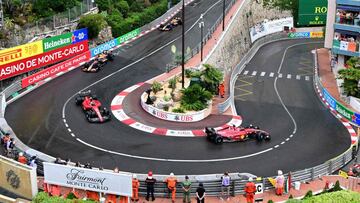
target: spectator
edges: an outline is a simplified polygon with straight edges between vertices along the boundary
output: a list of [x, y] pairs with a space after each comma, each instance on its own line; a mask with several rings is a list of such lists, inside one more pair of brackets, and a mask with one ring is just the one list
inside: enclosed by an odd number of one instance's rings
[[174, 173], [170, 173], [170, 175], [167, 179], [166, 177], [165, 183], [166, 182], [169, 194], [171, 194], [171, 198], [173, 203], [175, 202], [176, 196], [176, 189], [177, 179], [174, 175]]
[[204, 183], [199, 183], [199, 185], [196, 191], [196, 195], [197, 203], [205, 203], [205, 194], [206, 196], [205, 190], [203, 184]]
[[10, 140], [6, 142], [6, 145], [5, 152], [7, 156], [11, 155], [13, 150], [15, 146], [15, 142], [14, 138], [10, 138]]
[[155, 200], [154, 193], [154, 186], [156, 182], [156, 179], [151, 175], [153, 175], [152, 171], [149, 171], [148, 174], [148, 176], [145, 181], [146, 186], [147, 190], [147, 193], [146, 200], [149, 201], [149, 197], [151, 194], [152, 200], [153, 201]]
[[80, 162], [76, 162], [75, 167], [82, 167], [81, 163]]
[[137, 180], [137, 175], [135, 174], [133, 174], [132, 185], [133, 195], [131, 199], [133, 202], [137, 202], [139, 201], [139, 197], [138, 193], [140, 185], [140, 183], [138, 179]]
[[86, 195], [87, 199], [94, 200], [92, 201], [97, 201], [98, 203], [100, 196], [99, 198], [99, 193], [94, 191], [86, 191]]
[[182, 182], [183, 196], [183, 202], [186, 203], [190, 203], [191, 201], [190, 197], [191, 187], [191, 183], [192, 185], [191, 181], [190, 181], [188, 176], [185, 176], [185, 180], [186, 181]]
[[253, 178], [250, 177], [248, 181], [245, 186], [245, 194], [247, 203], [252, 203], [254, 202], [254, 198], [256, 190], [256, 187], [254, 181], [253, 183]]
[[84, 167], [85, 168], [92, 169], [92, 167], [89, 162], [85, 164]]
[[60, 159], [62, 158], [57, 157], [54, 163], [57, 164], [64, 164], [64, 162]]
[[5, 133], [5, 135], [3, 138], [2, 136], [1, 143], [4, 147], [5, 148], [6, 148], [6, 144], [9, 140], [10, 142], [10, 134], [9, 133]]
[[114, 173], [119, 173], [119, 168], [117, 167], [114, 168]]
[[71, 160], [69, 158], [65, 160], [65, 165], [70, 165]]
[[17, 161], [23, 164], [27, 164], [28, 162], [27, 158], [24, 156], [22, 152], [20, 152], [17, 160], [19, 160]]
[[[230, 198], [230, 179], [231, 181], [229, 174], [228, 176], [228, 172], [225, 172], [223, 176], [221, 178], [221, 194], [220, 198], [222, 201], [224, 197], [226, 196], [226, 199], [229, 200]], [[225, 195], [224, 194], [224, 193], [227, 194]], [[226, 191], [226, 193], [224, 192]]]
[[276, 186], [275, 184], [276, 191], [276, 195], [277, 195], [281, 196], [283, 193], [284, 179], [285, 179], [281, 170], [278, 170], [278, 176], [276, 178]]
[[37, 157], [36, 156], [32, 156], [30, 160], [28, 165], [36, 169], [37, 168], [36, 159]]

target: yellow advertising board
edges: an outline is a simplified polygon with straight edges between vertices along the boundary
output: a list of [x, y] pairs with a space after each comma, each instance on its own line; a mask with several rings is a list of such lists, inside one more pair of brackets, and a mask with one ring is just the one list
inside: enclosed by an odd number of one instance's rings
[[33, 42], [3, 50], [0, 50], [0, 65], [4, 65], [13, 62], [23, 59], [33, 56], [43, 53], [43, 49], [42, 40], [34, 42]]
[[320, 31], [318, 32], [310, 32], [310, 38], [323, 38], [324, 36], [324, 32]]
[[36, 170], [33, 168], [2, 156], [0, 156], [0, 186], [6, 190], [18, 195], [24, 197], [28, 199], [32, 199], [36, 195], [38, 191], [37, 187]]

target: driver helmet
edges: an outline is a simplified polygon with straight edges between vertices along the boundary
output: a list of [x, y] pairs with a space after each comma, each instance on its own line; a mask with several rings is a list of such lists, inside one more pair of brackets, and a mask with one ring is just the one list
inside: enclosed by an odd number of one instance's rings
[[253, 128], [254, 127], [251, 123], [249, 126], [249, 128]]

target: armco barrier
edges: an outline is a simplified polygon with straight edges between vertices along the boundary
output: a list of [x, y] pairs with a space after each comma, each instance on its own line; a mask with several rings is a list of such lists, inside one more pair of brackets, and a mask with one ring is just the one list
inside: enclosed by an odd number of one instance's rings
[[[352, 159], [352, 146], [341, 155], [340, 155], [319, 165], [299, 171], [291, 172], [292, 177], [292, 181], [298, 181], [302, 182], [314, 180], [314, 179], [324, 175], [328, 175], [336, 171], [341, 168]], [[190, 179], [193, 183], [194, 186], [191, 192], [194, 192], [198, 182], [203, 182], [209, 196], [214, 196], [219, 194], [221, 190], [220, 178], [222, 174], [213, 174], [211, 175], [189, 175]], [[285, 40], [283, 34], [278, 34], [276, 35], [268, 36], [260, 39], [256, 42], [246, 55], [247, 58], [244, 58], [236, 67], [233, 72], [232, 79], [236, 78], [237, 75], [246, 64], [263, 45], [280, 40]], [[232, 195], [240, 194], [244, 194], [244, 186], [246, 182], [245, 177], [253, 176], [251, 174], [231, 173], [232, 182], [230, 191]], [[7, 97], [7, 103], [10, 103], [16, 99], [21, 97], [26, 91], [20, 93], [16, 96], [13, 95], [21, 89], [21, 83], [16, 83], [4, 90], [2, 94]], [[161, 182], [165, 179], [166, 175], [156, 175], [154, 176], [158, 181], [155, 187], [155, 192], [156, 196], [164, 197], [167, 196], [167, 191], [165, 183]], [[34, 155], [40, 155], [42, 160], [50, 161], [54, 161], [54, 158], [36, 151], [22, 144], [16, 144], [19, 146], [19, 150], [25, 151], [29, 156]], [[141, 181], [140, 194], [144, 195], [146, 192], [144, 181], [146, 174], [138, 174], [138, 176]], [[265, 189], [271, 189], [273, 187], [266, 177], [261, 180], [257, 181], [257, 183], [263, 183]], [[5, 118], [0, 119], [1, 129], [7, 131], [12, 129], [6, 124]], [[315, 74], [314, 81], [320, 85], [319, 79]], [[181, 182], [184, 178], [184, 176], [177, 176]], [[179, 196], [182, 191], [180, 185], [178, 187]], [[41, 162], [38, 162], [39, 168], [41, 174]], [[2, 106], [7, 104], [1, 103]]]

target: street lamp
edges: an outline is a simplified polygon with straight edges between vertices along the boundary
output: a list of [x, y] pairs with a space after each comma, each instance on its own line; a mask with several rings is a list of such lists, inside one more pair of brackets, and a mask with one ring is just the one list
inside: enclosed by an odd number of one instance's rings
[[224, 32], [225, 28], [225, 0], [223, 0], [223, 20], [222, 29]]
[[185, 78], [185, 69], [184, 65], [185, 61], [185, 0], [181, 1], [183, 2], [182, 7], [182, 88], [184, 88]]
[[203, 60], [203, 29], [204, 27], [203, 14], [201, 14], [199, 24], [201, 39], [201, 63]]

